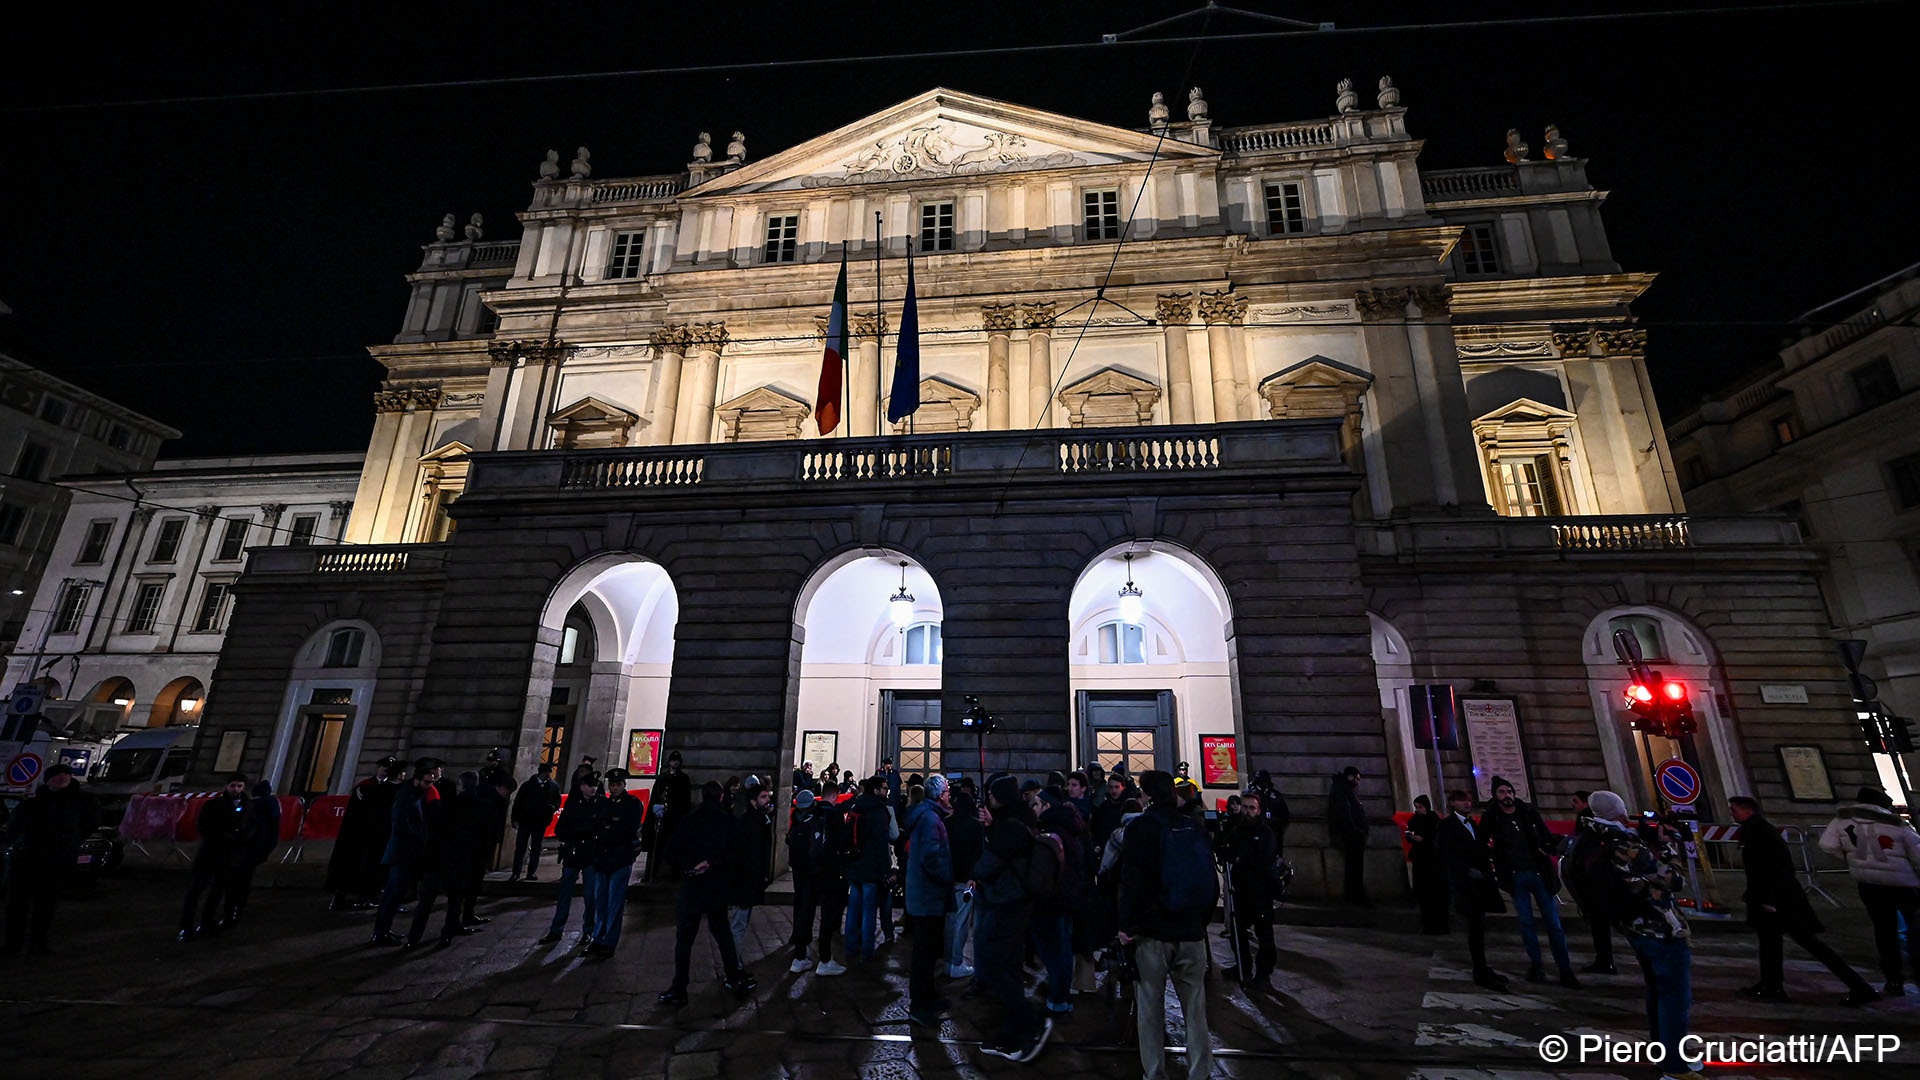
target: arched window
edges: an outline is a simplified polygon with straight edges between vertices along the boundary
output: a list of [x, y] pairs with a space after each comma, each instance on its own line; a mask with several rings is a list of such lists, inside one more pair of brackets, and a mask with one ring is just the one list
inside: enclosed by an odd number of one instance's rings
[[909, 626], [905, 631], [901, 663], [905, 665], [938, 665], [942, 663], [942, 641], [940, 625], [935, 623], [921, 623]]
[[1609, 639], [1615, 632], [1626, 630], [1638, 643], [1643, 659], [1649, 662], [1669, 662], [1671, 658], [1668, 653], [1659, 620], [1651, 615], [1630, 614], [1613, 617], [1608, 623]]
[[1115, 621], [1101, 625], [1098, 629], [1099, 651], [1099, 664], [1143, 664], [1147, 662], [1144, 644], [1144, 627]]
[[597, 645], [590, 618], [580, 606], [576, 605], [575, 610], [569, 614], [563, 629], [558, 665], [563, 666], [590, 663], [595, 659]]
[[356, 668], [360, 666], [365, 637], [363, 630], [352, 628], [344, 628], [333, 631], [329, 638], [327, 650], [321, 666], [329, 669]]

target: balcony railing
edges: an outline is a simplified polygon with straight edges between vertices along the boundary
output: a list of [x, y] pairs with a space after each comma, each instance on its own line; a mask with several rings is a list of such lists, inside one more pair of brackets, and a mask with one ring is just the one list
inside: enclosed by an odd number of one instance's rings
[[1518, 174], [1512, 166], [1427, 171], [1420, 175], [1423, 196], [1429, 202], [1511, 195], [1520, 192]]
[[1691, 546], [1687, 517], [1682, 516], [1666, 517], [1613, 517], [1567, 520], [1551, 524], [1555, 546], [1562, 550], [1591, 551], [1620, 551], [1686, 548]]
[[953, 470], [953, 449], [951, 445], [937, 444], [896, 448], [874, 448], [850, 450], [831, 450], [805, 454], [802, 458], [800, 478], [804, 481], [825, 481], [849, 479], [869, 480], [902, 477], [936, 477], [950, 474]]
[[342, 544], [253, 548], [249, 550], [246, 571], [249, 576], [280, 574], [400, 574], [441, 569], [445, 565], [446, 551], [444, 545], [364, 545]]
[[1249, 153], [1313, 148], [1336, 145], [1335, 125], [1322, 121], [1308, 122], [1231, 129], [1220, 134], [1220, 145], [1223, 150], [1234, 153]]
[[469, 265], [475, 267], [511, 266], [517, 262], [521, 242], [517, 241], [477, 244], [472, 250]]
[[561, 487], [570, 489], [587, 488], [634, 488], [696, 485], [700, 482], [705, 459], [697, 454], [680, 456], [640, 458], [595, 458], [570, 460], [565, 463], [561, 476]]
[[1164, 471], [1214, 469], [1220, 467], [1219, 438], [1168, 438], [1151, 435], [1063, 440], [1058, 447], [1061, 473]]
[[604, 204], [662, 200], [670, 198], [682, 191], [685, 183], [680, 176], [658, 176], [600, 181], [593, 183], [591, 201], [595, 205]]

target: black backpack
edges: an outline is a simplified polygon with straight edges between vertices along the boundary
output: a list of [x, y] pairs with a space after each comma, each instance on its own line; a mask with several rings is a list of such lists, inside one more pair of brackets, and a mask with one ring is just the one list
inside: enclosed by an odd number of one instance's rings
[[1061, 838], [1053, 832], [1034, 830], [1032, 842], [1022, 870], [1021, 880], [1028, 899], [1037, 902], [1054, 902], [1059, 896], [1062, 880], [1065, 875], [1066, 855]]
[[1159, 843], [1160, 865], [1159, 903], [1166, 913], [1173, 916], [1202, 916], [1211, 914], [1219, 901], [1219, 885], [1212, 849], [1205, 830], [1199, 823], [1184, 815], [1175, 815], [1165, 826]]

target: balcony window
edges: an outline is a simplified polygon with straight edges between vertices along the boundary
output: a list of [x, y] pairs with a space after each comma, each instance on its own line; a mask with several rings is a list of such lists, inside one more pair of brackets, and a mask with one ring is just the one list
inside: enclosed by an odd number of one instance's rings
[[318, 524], [318, 515], [296, 515], [293, 520], [288, 541], [289, 546], [310, 546], [314, 541]]
[[798, 214], [768, 215], [765, 238], [764, 261], [769, 264], [793, 263], [797, 260]]
[[922, 252], [949, 252], [955, 250], [955, 211], [953, 202], [945, 201], [921, 205], [919, 242]]
[[169, 518], [162, 522], [148, 561], [158, 563], [172, 563], [177, 558], [186, 523], [185, 518]]
[[220, 632], [224, 620], [225, 610], [231, 590], [230, 584], [225, 582], [209, 582], [204, 589], [201, 603], [195, 618], [193, 626], [194, 632]]
[[1088, 241], [1107, 240], [1118, 240], [1122, 234], [1118, 207], [1119, 193], [1115, 188], [1090, 190], [1083, 192], [1083, 239]]
[[90, 586], [78, 582], [65, 585], [57, 603], [52, 634], [69, 634], [78, 632], [90, 592]]
[[1293, 182], [1276, 182], [1265, 184], [1265, 202], [1269, 235], [1286, 235], [1303, 233], [1305, 229], [1304, 205], [1301, 185]]
[[1466, 225], [1458, 247], [1463, 276], [1484, 276], [1498, 274], [1500, 270], [1492, 225], [1487, 223]]
[[1861, 410], [1865, 411], [1892, 400], [1901, 393], [1889, 356], [1880, 356], [1851, 371], [1849, 377]]
[[631, 279], [641, 277], [643, 273], [644, 238], [646, 233], [642, 230], [615, 233], [612, 252], [605, 276], [610, 279]]
[[1521, 457], [1502, 457], [1496, 460], [1496, 468], [1506, 502], [1507, 513], [1512, 516], [1558, 516], [1562, 512], [1551, 455], [1533, 455]]
[[126, 627], [128, 633], [144, 634], [154, 632], [165, 589], [165, 582], [148, 582], [140, 585]]

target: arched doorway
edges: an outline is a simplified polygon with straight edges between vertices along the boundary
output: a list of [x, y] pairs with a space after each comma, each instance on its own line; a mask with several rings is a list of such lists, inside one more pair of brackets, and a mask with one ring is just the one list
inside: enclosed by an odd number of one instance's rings
[[847, 552], [819, 566], [800, 592], [795, 611], [795, 638], [799, 645], [798, 691], [786, 741], [792, 749], [786, 768], [812, 763], [817, 776], [833, 763], [855, 776], [872, 775], [883, 758], [891, 758], [902, 775], [968, 771], [971, 758], [947, 745], [940, 706], [943, 604], [937, 584], [919, 562], [900, 552], [875, 548]]
[[1174, 769], [1189, 762], [1191, 777], [1218, 798], [1246, 784], [1230, 603], [1223, 582], [1207, 563], [1185, 548], [1159, 541], [1138, 541], [1114, 547], [1093, 559], [1078, 577], [1069, 602], [1069, 659], [1072, 699], [1074, 763], [1097, 761], [1106, 769], [1122, 763], [1137, 776], [1145, 768]]
[[[1673, 757], [1685, 759], [1701, 775], [1705, 790], [1695, 805], [1700, 819], [1714, 821], [1727, 796], [1752, 792], [1743, 749], [1727, 704], [1729, 700], [1711, 639], [1676, 612], [1651, 606], [1624, 606], [1603, 611], [1589, 624], [1582, 638], [1583, 657], [1609, 785], [1637, 808], [1666, 809], [1654, 790], [1653, 772], [1660, 762]], [[1635, 635], [1648, 666], [1686, 685], [1698, 726], [1696, 734], [1675, 738], [1654, 736], [1633, 730], [1622, 701], [1629, 674], [1614, 654], [1612, 636], [1620, 628]]]
[[278, 793], [306, 797], [347, 793], [356, 778], [362, 743], [376, 687], [381, 654], [380, 637], [370, 624], [359, 620], [335, 620], [316, 630], [298, 650], [265, 768]]
[[679, 609], [677, 592], [664, 568], [642, 556], [623, 552], [599, 555], [577, 566], [557, 582], [544, 607], [528, 687], [528, 701], [517, 750], [516, 773], [526, 775], [542, 762], [552, 764], [562, 782], [584, 756], [595, 756], [598, 769], [625, 767], [648, 788], [671, 739], [664, 726]]
[[205, 688], [199, 679], [191, 677], [180, 677], [169, 682], [155, 697], [148, 714], [147, 727], [160, 727], [198, 724], [205, 698]]
[[138, 702], [135, 684], [127, 677], [113, 676], [99, 682], [86, 698], [89, 707], [85, 711], [84, 728], [96, 735], [104, 735], [126, 726]]

